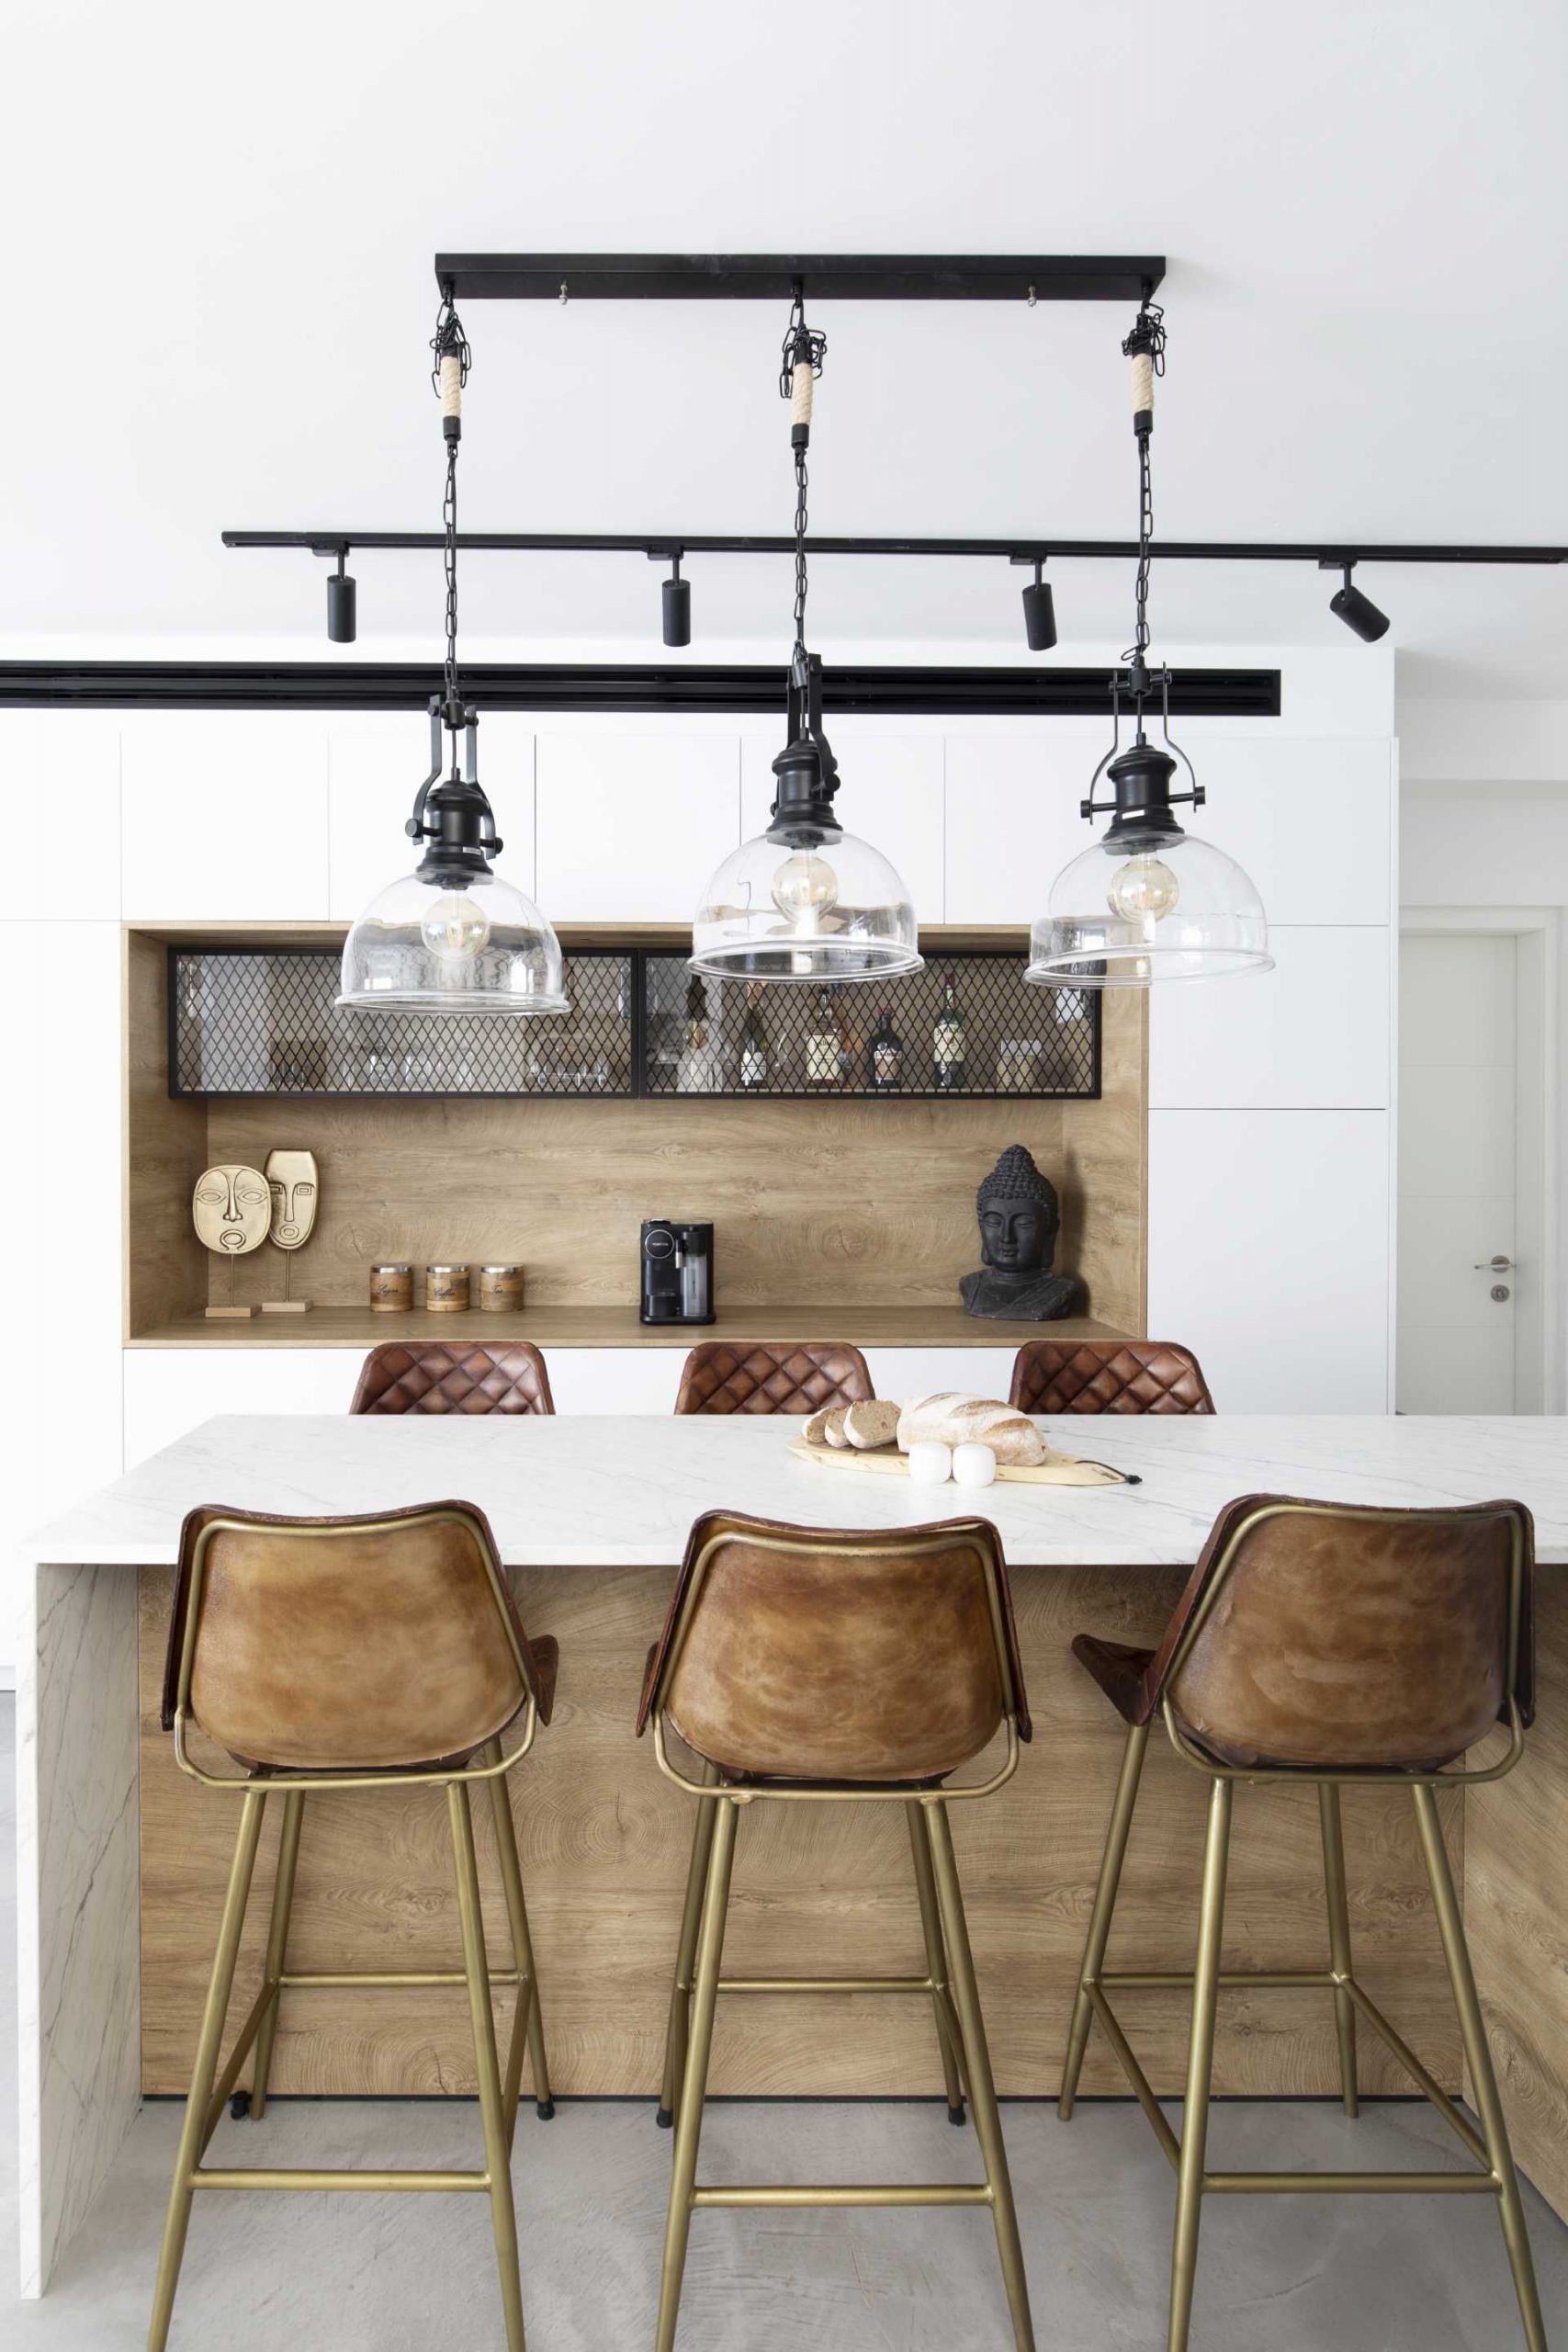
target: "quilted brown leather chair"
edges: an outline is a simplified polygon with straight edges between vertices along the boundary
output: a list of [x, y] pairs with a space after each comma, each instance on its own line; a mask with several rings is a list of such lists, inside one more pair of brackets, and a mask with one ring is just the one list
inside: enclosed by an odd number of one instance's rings
[[352, 1414], [554, 1414], [554, 1407], [546, 1363], [538, 1348], [527, 1343], [450, 1345], [427, 1341], [410, 1346], [395, 1342], [378, 1345], [367, 1355], [349, 1408]]
[[[671, 1998], [660, 2122], [674, 2126], [673, 2165], [656, 2347], [672, 2352], [691, 2217], [699, 2205], [890, 2202], [990, 2204], [1019, 2352], [1032, 2352], [1033, 2337], [1007, 2163], [948, 1820], [948, 1802], [987, 1795], [1010, 1777], [1030, 1728], [1004, 1558], [995, 1528], [980, 1519], [867, 1532], [788, 1526], [731, 1513], [710, 1513], [694, 1524], [664, 1629], [649, 1656], [637, 1728], [652, 1724], [659, 1767], [699, 1802]], [[901, 1804], [909, 1832], [927, 1958], [926, 1977], [827, 1979], [837, 1992], [926, 1991], [932, 2000], [951, 2120], [963, 2124], [965, 2085], [986, 2174], [985, 2186], [932, 2185], [906, 2191], [697, 2188], [696, 2166], [716, 1996], [728, 1990], [811, 1994], [811, 1979], [725, 1979], [719, 1973], [738, 1819], [751, 1804], [856, 1802]], [[947, 1782], [1006, 1732], [1006, 1760], [987, 1778], [952, 1788]], [[700, 1781], [670, 1761], [668, 1731], [700, 1762]]]
[[1009, 1402], [1030, 1414], [1213, 1414], [1216, 1408], [1197, 1360], [1190, 1351], [1175, 1343], [1141, 1340], [1039, 1340], [1024, 1343], [1016, 1355]]
[[[1438, 1785], [1498, 1778], [1517, 1762], [1533, 1707], [1533, 1536], [1529, 1513], [1517, 1502], [1416, 1510], [1358, 1508], [1264, 1495], [1244, 1497], [1223, 1510], [1164, 1634], [1147, 1648], [1080, 1634], [1073, 1650], [1127, 1724], [1124, 1757], [1095, 1896], [1066, 2055], [1058, 2112], [1069, 2119], [1091, 2026], [1098, 2017], [1179, 2176], [1168, 2346], [1185, 2352], [1190, 2323], [1201, 2198], [1212, 2190], [1422, 2190], [1456, 2185], [1451, 2173], [1211, 2174], [1204, 2168], [1215, 2007], [1220, 1985], [1320, 1985], [1334, 1996], [1344, 2111], [1358, 2113], [1356, 2020], [1372, 2029], [1443, 2115], [1480, 2169], [1456, 2177], [1465, 2189], [1495, 2195], [1530, 2352], [1546, 2345], [1517, 2177], [1435, 1798]], [[1367, 1781], [1408, 1784], [1452, 1987], [1479, 2132], [1422, 2069], [1353, 1973], [1339, 1789]], [[1330, 1957], [1329, 1968], [1219, 1973], [1233, 1792], [1237, 1781], [1302, 1781], [1318, 1790]], [[1106, 1972], [1104, 1962], [1150, 1728], [1160, 1720], [1184, 1762], [1210, 1777], [1209, 1823], [1195, 1970], [1190, 1974]], [[1111, 1990], [1159, 1983], [1191, 1984], [1193, 2018], [1179, 2146], [1110, 2005]], [[1501, 1722], [1509, 1729], [1506, 1751], [1493, 1762], [1455, 1765]]]
[[778, 1414], [808, 1415], [824, 1408], [874, 1398], [875, 1393], [864, 1358], [858, 1349], [844, 1343], [733, 1343], [709, 1340], [692, 1348], [683, 1366], [675, 1408], [677, 1415]]
[[[343, 2188], [367, 2186], [365, 2174], [203, 2168], [204, 2150], [254, 2048], [252, 2086], [234, 2109], [263, 2117], [280, 2001], [288, 1987], [370, 1986], [388, 1983], [385, 1972], [288, 1973], [289, 1920], [305, 1801], [311, 1791], [445, 1787], [456, 1863], [464, 1967], [413, 1981], [468, 1986], [486, 2156], [483, 2171], [376, 2176], [378, 2187], [473, 2190], [489, 2196], [510, 2352], [524, 2352], [524, 2325], [509, 2159], [525, 2043], [540, 2116], [553, 2114], [536, 1974], [506, 1776], [550, 1714], [558, 1663], [555, 1642], [527, 1640], [487, 1521], [471, 1504], [446, 1502], [360, 1518], [291, 1520], [209, 1506], [185, 1520], [165, 1673], [164, 1715], [180, 1769], [207, 1787], [231, 1790], [241, 1798], [241, 1821], [199, 2036], [171, 2196], [149, 2337], [150, 2352], [165, 2346], [193, 2195], [197, 2188]], [[283, 1811], [262, 1987], [220, 2075], [219, 2059], [265, 1812], [276, 1797]], [[512, 1949], [510, 1968], [491, 1970], [487, 1961], [469, 1792], [471, 1782], [489, 1782]], [[498, 2057], [491, 1990], [498, 1982], [516, 1991], [505, 2075]], [[190, 1752], [192, 1731], [233, 1759], [238, 1770], [217, 1770]]]

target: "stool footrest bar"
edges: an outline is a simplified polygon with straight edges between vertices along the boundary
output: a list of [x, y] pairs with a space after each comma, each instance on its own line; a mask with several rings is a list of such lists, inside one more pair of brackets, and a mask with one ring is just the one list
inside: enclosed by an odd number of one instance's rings
[[187, 2178], [191, 2189], [244, 2189], [385, 2192], [402, 2190], [427, 2192], [485, 2192], [491, 2187], [489, 2172], [437, 2172], [412, 2170], [336, 2170], [254, 2168], [195, 2170]]
[[994, 2201], [987, 2185], [885, 2184], [868, 2185], [696, 2187], [692, 2197], [694, 2208], [919, 2207], [937, 2205], [987, 2206]]
[[1206, 2173], [1201, 2177], [1203, 2193], [1393, 2193], [1497, 2194], [1501, 2184], [1495, 2175], [1445, 2172], [1337, 2172], [1304, 2173], [1280, 2172]]
[[[1217, 1981], [1221, 1988], [1337, 1989], [1341, 1982], [1330, 1970], [1254, 1970], [1220, 1972]], [[1094, 1981], [1100, 1985], [1122, 1988], [1191, 1988], [1194, 1980], [1192, 1971], [1148, 1971], [1141, 1972], [1104, 1972]]]
[[[277, 1981], [281, 1988], [291, 1990], [340, 1988], [370, 1989], [407, 1987], [464, 1987], [468, 1980], [461, 1969], [448, 1970], [364, 1972], [349, 1971], [284, 1973]], [[487, 1975], [491, 1987], [513, 1987], [531, 1980], [522, 1978], [516, 1969], [491, 1967]]]
[[804, 1977], [719, 1978], [716, 1989], [721, 1993], [759, 1994], [844, 1994], [874, 1993], [932, 1995], [939, 1989], [929, 1975], [923, 1976], [849, 1977]]

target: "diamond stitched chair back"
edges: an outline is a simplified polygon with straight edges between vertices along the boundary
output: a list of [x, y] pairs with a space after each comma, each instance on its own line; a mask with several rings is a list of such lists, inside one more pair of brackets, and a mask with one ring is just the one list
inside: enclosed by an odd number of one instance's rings
[[846, 1343], [735, 1343], [709, 1340], [693, 1347], [683, 1367], [675, 1408], [677, 1415], [783, 1414], [807, 1416], [818, 1410], [874, 1398], [875, 1391], [863, 1353]]
[[1148, 1341], [1076, 1341], [1043, 1340], [1024, 1343], [1015, 1358], [1010, 1402], [1029, 1414], [1213, 1414], [1215, 1408], [1199, 1363], [1190, 1351], [1175, 1343]]
[[545, 1359], [538, 1349], [528, 1343], [451, 1345], [430, 1341], [411, 1345], [394, 1342], [376, 1346], [367, 1356], [348, 1410], [354, 1414], [553, 1414], [554, 1407]]

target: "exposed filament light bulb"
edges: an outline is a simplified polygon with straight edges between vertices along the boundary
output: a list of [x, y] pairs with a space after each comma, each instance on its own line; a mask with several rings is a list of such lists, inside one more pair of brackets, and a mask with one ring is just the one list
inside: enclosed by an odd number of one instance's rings
[[826, 861], [808, 850], [793, 854], [775, 870], [770, 888], [774, 905], [796, 933], [807, 936], [817, 932], [822, 920], [839, 902], [839, 879], [835, 870]]
[[421, 919], [421, 933], [426, 946], [438, 956], [452, 958], [471, 956], [481, 951], [491, 937], [491, 924], [481, 906], [471, 897], [459, 891], [443, 891], [437, 894]]
[[1143, 853], [1133, 855], [1114, 876], [1107, 895], [1111, 911], [1127, 922], [1154, 924], [1175, 909], [1180, 894], [1179, 878], [1168, 866], [1152, 854]]

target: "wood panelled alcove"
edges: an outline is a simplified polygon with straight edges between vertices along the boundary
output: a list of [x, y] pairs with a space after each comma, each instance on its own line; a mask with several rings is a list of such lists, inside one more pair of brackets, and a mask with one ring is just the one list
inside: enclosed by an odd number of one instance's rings
[[[281, 1256], [267, 1246], [234, 1265], [219, 1266], [196, 1240], [188, 1217], [192, 1186], [204, 1165], [231, 1160], [261, 1166], [273, 1147], [309, 1147], [319, 1158], [322, 1191], [318, 1229], [293, 1266], [295, 1292], [334, 1316], [336, 1344], [344, 1344], [344, 1316], [366, 1311], [368, 1266], [378, 1260], [522, 1261], [528, 1295], [519, 1331], [542, 1309], [564, 1336], [574, 1310], [585, 1310], [580, 1345], [629, 1344], [636, 1328], [638, 1226], [653, 1215], [714, 1219], [720, 1309], [833, 1307], [863, 1317], [892, 1312], [903, 1344], [922, 1344], [921, 1312], [932, 1317], [928, 1344], [1006, 1340], [1004, 1326], [964, 1324], [956, 1281], [976, 1263], [974, 1190], [1006, 1145], [1024, 1142], [1062, 1193], [1063, 1227], [1056, 1264], [1082, 1280], [1085, 1317], [1120, 1331], [1143, 1329], [1145, 1245], [1146, 1013], [1141, 996], [1106, 992], [1100, 1100], [696, 1100], [275, 1099], [170, 1100], [167, 1078], [166, 944], [331, 944], [342, 927], [127, 932], [127, 1337], [243, 1343], [264, 1324], [201, 1325], [208, 1299], [254, 1305], [281, 1295]], [[1014, 944], [1010, 933], [927, 932], [927, 951]], [[677, 933], [564, 933], [568, 944], [674, 943]], [[310, 1317], [267, 1317], [295, 1346], [313, 1343]], [[366, 1336], [396, 1336], [403, 1319], [366, 1314]], [[473, 1317], [451, 1319], [452, 1335], [479, 1332]]]

